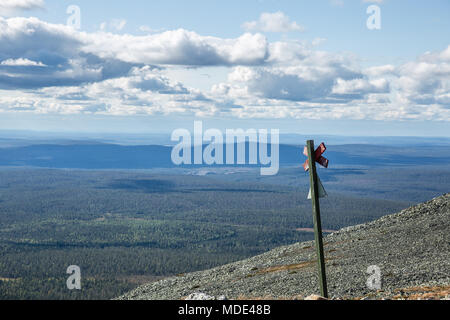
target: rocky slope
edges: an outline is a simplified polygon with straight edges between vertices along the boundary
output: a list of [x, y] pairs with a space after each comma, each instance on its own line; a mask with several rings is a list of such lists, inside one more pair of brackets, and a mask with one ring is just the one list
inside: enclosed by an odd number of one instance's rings
[[[418, 295], [415, 297], [448, 298], [450, 281], [450, 193], [370, 223], [343, 229], [324, 238], [329, 295], [333, 298], [405, 298]], [[184, 299], [193, 293], [200, 292], [213, 297], [225, 297], [229, 299], [292, 299], [301, 298], [318, 293], [316, 258], [313, 242], [304, 242], [274, 249], [264, 254], [209, 270], [176, 276], [142, 286], [124, 295], [118, 299], [138, 299], [161, 300]], [[367, 280], [371, 275], [367, 272], [369, 266], [377, 266], [381, 272], [381, 290], [367, 288]]]

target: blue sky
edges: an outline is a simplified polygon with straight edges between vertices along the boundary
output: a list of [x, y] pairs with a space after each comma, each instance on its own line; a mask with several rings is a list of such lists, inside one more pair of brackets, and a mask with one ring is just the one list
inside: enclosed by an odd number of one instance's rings
[[[140, 0], [118, 1], [4, 0], [0, 5], [0, 129], [56, 131], [166, 132], [180, 126], [190, 127], [194, 119], [203, 120], [207, 126], [223, 127], [263, 127], [280, 128], [282, 132], [355, 135], [417, 135], [450, 136], [450, 1], [354, 0], [293, 1], [267, 0], [227, 1], [198, 0], [188, 1], [146, 1]], [[370, 15], [365, 10], [374, 4], [380, 9], [381, 29], [369, 30], [366, 23]], [[80, 29], [67, 26], [67, 8], [72, 5], [80, 7]]]

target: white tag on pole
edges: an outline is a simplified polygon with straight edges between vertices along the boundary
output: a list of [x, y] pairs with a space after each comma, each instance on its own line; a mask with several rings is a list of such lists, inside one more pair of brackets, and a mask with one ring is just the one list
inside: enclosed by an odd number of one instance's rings
[[[327, 193], [324, 188], [319, 177], [320, 176], [317, 176], [318, 188], [319, 198], [323, 198], [327, 196]], [[309, 191], [308, 198], [306, 199], [311, 199], [311, 188]]]

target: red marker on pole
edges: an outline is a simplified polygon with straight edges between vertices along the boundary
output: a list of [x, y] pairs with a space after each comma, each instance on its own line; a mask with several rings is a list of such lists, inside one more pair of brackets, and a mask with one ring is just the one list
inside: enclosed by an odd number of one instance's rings
[[[322, 143], [315, 151], [315, 161], [317, 162], [321, 165], [326, 168], [328, 168], [329, 160], [322, 156], [322, 155], [327, 149], [324, 143]], [[303, 164], [305, 171], [308, 171], [309, 169], [309, 160], [305, 160], [307, 161]], [[308, 157], [308, 148], [309, 147], [305, 146], [303, 154]]]

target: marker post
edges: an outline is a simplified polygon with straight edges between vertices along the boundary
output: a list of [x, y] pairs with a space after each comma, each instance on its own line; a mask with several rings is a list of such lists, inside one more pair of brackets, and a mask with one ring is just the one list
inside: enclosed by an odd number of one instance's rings
[[313, 215], [315, 238], [315, 244], [317, 253], [318, 261], [319, 280], [321, 296], [328, 298], [327, 282], [326, 277], [325, 260], [324, 256], [321, 221], [320, 215], [319, 192], [319, 184], [316, 169], [317, 154], [314, 150], [314, 141], [310, 139], [307, 143], [307, 149], [309, 168], [310, 175], [311, 197], [312, 201]]

